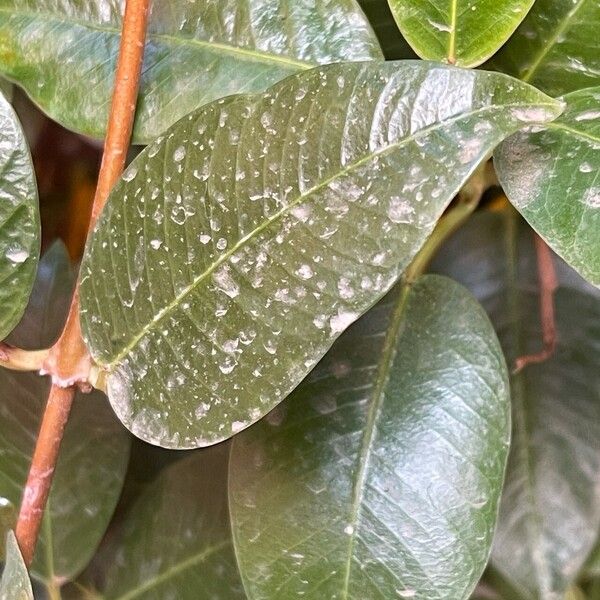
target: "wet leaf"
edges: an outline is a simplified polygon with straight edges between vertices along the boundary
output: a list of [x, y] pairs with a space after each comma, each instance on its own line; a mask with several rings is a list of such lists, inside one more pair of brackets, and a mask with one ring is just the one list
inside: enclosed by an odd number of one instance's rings
[[[133, 139], [140, 143], [151, 140], [188, 112], [215, 99], [235, 93], [261, 91], [287, 76], [315, 65], [341, 61], [378, 59], [382, 54], [370, 26], [355, 0], [298, 0], [292, 3], [281, 0], [170, 0], [170, 2], [153, 2]], [[123, 0], [0, 0], [0, 72], [20, 85], [44, 111], [67, 127], [94, 136], [103, 137], [113, 83], [121, 27]]]
[[344, 335], [295, 393], [261, 422], [233, 440], [230, 469], [230, 499], [235, 546], [246, 590], [251, 600], [283, 597], [364, 599], [368, 598], [467, 599], [480, 577], [489, 556], [509, 444], [509, 400], [508, 377], [500, 346], [487, 316], [468, 292], [447, 278], [426, 275], [411, 287], [397, 288]]
[[564, 96], [568, 107], [558, 120], [545, 128], [516, 134], [503, 143], [495, 153], [495, 164], [499, 179], [509, 199], [552, 248], [593, 284], [600, 285], [600, 182], [597, 177], [600, 170], [600, 86]]
[[19, 122], [11, 106], [0, 92], [0, 289], [0, 340], [3, 340], [19, 321], [25, 309], [34, 280], [39, 253], [40, 231], [36, 182], [28, 147]]
[[499, 141], [529, 121], [555, 117], [558, 104], [533, 89], [500, 75], [411, 61], [403, 63], [350, 63], [323, 67], [285, 80], [263, 95], [237, 96], [209, 105], [184, 119], [136, 159], [115, 188], [85, 252], [82, 268], [81, 300], [83, 333], [96, 362], [106, 371], [109, 397], [118, 416], [137, 437], [165, 447], [187, 448], [213, 444], [252, 424], [282, 400], [305, 376], [345, 328], [388, 291], [431, 232], [441, 213], [469, 175]]
[[388, 0], [401, 32], [421, 58], [446, 62], [466, 67], [473, 67], [481, 64], [496, 52], [509, 38], [526, 15], [533, 4], [534, 0], [452, 0], [442, 3], [429, 0]]
[[0, 582], [0, 600], [33, 600], [33, 593], [28, 573], [15, 537], [13, 532], [9, 531], [6, 538], [6, 542], [5, 563]]
[[598, 46], [598, 23], [600, 23], [600, 3], [596, 0], [537, 0], [527, 17], [508, 42], [492, 61], [494, 67], [528, 82], [549, 94], [555, 96], [600, 84], [600, 54]]
[[[560, 287], [556, 295], [558, 346], [555, 356], [543, 364], [529, 366], [511, 381], [513, 412], [513, 439], [491, 564], [517, 591], [511, 598], [563, 600], [567, 589], [574, 581], [594, 545], [600, 525], [600, 378], [598, 367], [600, 356], [600, 306], [598, 291], [575, 275], [557, 258]], [[496, 326], [510, 365], [518, 356], [541, 349], [538, 307], [536, 263], [531, 229], [519, 228], [515, 212], [501, 214], [487, 214], [475, 219], [442, 250], [442, 271], [463, 281], [484, 304]]]
[[[130, 436], [115, 418], [104, 396], [96, 391], [88, 395], [77, 395], [63, 441], [32, 570], [33, 575], [46, 583], [76, 575], [89, 561], [105, 531], [119, 496], [127, 465]], [[0, 370], [0, 499], [2, 535], [15, 521], [49, 387], [47, 379], [34, 374]], [[40, 260], [39, 276], [36, 285], [36, 298], [45, 299], [44, 309], [33, 300], [23, 320], [12, 337], [13, 341], [43, 347], [51, 343], [68, 307], [69, 294], [75, 275], [65, 270], [68, 260], [64, 246], [56, 246]]]
[[106, 570], [96, 575], [99, 580], [98, 588], [105, 600], [126, 599], [162, 600], [166, 598], [181, 600], [241, 600], [245, 598], [237, 569], [230, 532], [226, 492], [228, 446], [222, 446], [195, 452], [167, 468], [142, 494], [126, 516], [122, 529], [103, 544], [102, 552], [112, 560], [105, 564]]

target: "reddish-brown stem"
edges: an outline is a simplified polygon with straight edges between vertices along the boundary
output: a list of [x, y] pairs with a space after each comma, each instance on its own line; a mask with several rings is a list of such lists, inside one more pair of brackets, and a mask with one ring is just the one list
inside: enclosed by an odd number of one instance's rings
[[[77, 387], [89, 389], [88, 382], [91, 360], [82, 338], [79, 319], [79, 294], [77, 286], [73, 296], [67, 321], [59, 340], [51, 349], [43, 369], [51, 375], [53, 381], [37, 440], [16, 526], [16, 536], [26, 564], [31, 565], [44, 511], [63, 435]], [[103, 156], [88, 230], [89, 234], [124, 166], [133, 126], [145, 41], [147, 20], [150, 0], [127, 0], [123, 22], [121, 42]]]
[[558, 286], [556, 273], [551, 252], [548, 246], [538, 235], [534, 233], [537, 260], [539, 287], [539, 300], [543, 347], [540, 352], [520, 357], [515, 361], [515, 374], [528, 365], [544, 362], [554, 354], [556, 346], [556, 330], [554, 304], [554, 294]]

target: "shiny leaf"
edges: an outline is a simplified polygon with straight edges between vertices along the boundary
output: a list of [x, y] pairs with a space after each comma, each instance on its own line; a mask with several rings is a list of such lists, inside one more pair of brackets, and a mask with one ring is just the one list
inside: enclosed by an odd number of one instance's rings
[[564, 96], [568, 108], [556, 122], [543, 129], [518, 133], [502, 144], [495, 154], [495, 163], [499, 179], [508, 197], [528, 221], [559, 255], [595, 285], [600, 285], [600, 182], [597, 177], [600, 170], [600, 86]]
[[252, 424], [282, 400], [304, 377], [344, 329], [389, 289], [432, 230], [443, 210], [480, 161], [505, 137], [528, 121], [555, 117], [558, 104], [533, 89], [499, 75], [412, 61], [401, 63], [350, 63], [323, 67], [285, 80], [263, 95], [235, 96], [210, 105], [184, 119], [136, 159], [115, 188], [87, 248], [82, 267], [81, 301], [84, 336], [95, 359], [107, 375], [109, 398], [118, 416], [133, 433], [154, 444], [182, 448], [213, 444]]
[[33, 593], [27, 569], [22, 556], [17, 542], [13, 532], [9, 531], [7, 535], [6, 542], [5, 563], [0, 582], [0, 600], [33, 600]]
[[494, 67], [532, 84], [549, 94], [555, 96], [600, 84], [600, 44], [598, 38], [598, 26], [600, 22], [600, 3], [596, 0], [536, 0], [531, 11], [512, 37], [492, 61]]
[[[562, 600], [594, 545], [600, 525], [600, 379], [600, 307], [598, 292], [571, 272], [560, 260], [556, 259], [561, 284], [556, 296], [558, 347], [555, 356], [543, 364], [529, 366], [512, 380], [513, 440], [491, 564], [518, 592], [508, 598]], [[512, 211], [504, 214], [487, 214], [475, 219], [442, 250], [443, 263], [436, 266], [447, 274], [462, 279], [482, 302], [492, 317], [511, 363], [520, 355], [540, 350], [541, 342], [538, 308], [536, 263], [531, 229], [523, 227], [518, 231], [516, 214]]]
[[[97, 392], [89, 395], [77, 395], [64, 437], [32, 570], [33, 575], [48, 583], [57, 578], [68, 578], [78, 573], [89, 561], [105, 531], [119, 496], [126, 470], [130, 437], [115, 418], [104, 396]], [[36, 374], [26, 374], [0, 370], [0, 506], [4, 515], [0, 522], [3, 527], [13, 527], [26, 478], [50, 383]], [[36, 295], [48, 302], [42, 311], [36, 301], [32, 301], [25, 317], [11, 338], [15, 341], [42, 347], [52, 342], [65, 314], [74, 275], [64, 271], [68, 259], [63, 246], [56, 246], [40, 261], [39, 278], [36, 284]]]
[[426, 275], [411, 287], [397, 288], [344, 335], [297, 391], [259, 424], [233, 439], [230, 469], [230, 499], [235, 545], [246, 591], [252, 600], [277, 598], [338, 599], [411, 598], [422, 600], [437, 598], [468, 599], [488, 559], [509, 446], [509, 400], [508, 375], [498, 341], [487, 316], [465, 289], [444, 277]]
[[388, 0], [401, 32], [421, 58], [447, 62], [466, 67], [473, 67], [482, 63], [496, 52], [509, 38], [526, 15], [535, 0], [451, 0], [442, 3], [429, 0]]
[[[341, 61], [379, 59], [381, 52], [370, 26], [355, 0], [300, 0], [290, 3], [285, 0], [172, 0], [152, 3], [152, 7], [134, 135], [136, 142], [147, 142], [194, 108], [229, 94], [260, 91], [287, 76], [315, 65]], [[118, 48], [124, 0], [0, 0], [0, 72], [22, 86], [42, 109], [69, 128], [98, 137], [104, 136]]]
[[166, 469], [142, 494], [125, 517], [122, 529], [107, 540], [101, 552], [110, 558], [106, 570], [101, 572], [99, 589], [104, 600], [142, 600], [163, 600], [170, 597], [179, 600], [240, 600], [245, 598], [237, 570], [230, 533], [226, 491], [228, 446], [222, 446], [195, 452]]
[[40, 236], [40, 228], [37, 201], [37, 191], [34, 172], [28, 147], [16, 115], [7, 100], [0, 92], [0, 340], [4, 339], [15, 326], [23, 314], [35, 276], [39, 252]]

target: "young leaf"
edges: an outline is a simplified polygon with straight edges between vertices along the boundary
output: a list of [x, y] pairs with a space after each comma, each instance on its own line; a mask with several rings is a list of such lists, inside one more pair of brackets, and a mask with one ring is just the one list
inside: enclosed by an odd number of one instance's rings
[[[63, 441], [32, 570], [33, 575], [50, 585], [58, 578], [68, 578], [78, 573], [89, 561], [105, 531], [119, 496], [126, 470], [130, 437], [116, 419], [101, 393], [77, 396]], [[6, 515], [0, 524], [3, 528], [13, 527], [30, 463], [35, 441], [48, 392], [49, 381], [36, 375], [0, 370], [0, 377], [0, 483], [0, 505]], [[32, 301], [26, 315], [12, 337], [15, 343], [25, 342], [40, 348], [52, 342], [67, 308], [74, 275], [64, 270], [68, 260], [64, 246], [55, 246], [40, 262], [39, 276], [35, 292], [49, 303], [41, 313], [36, 302]]]
[[5, 564], [0, 583], [0, 600], [33, 600], [33, 593], [29, 576], [13, 531], [12, 530], [7, 533], [6, 541]]
[[527, 17], [508, 42], [492, 61], [494, 67], [532, 84], [549, 94], [555, 96], [600, 84], [600, 53], [598, 47], [598, 25], [600, 21], [600, 3], [596, 0], [537, 0]]
[[235, 547], [248, 598], [340, 598], [362, 600], [366, 598], [467, 599], [479, 579], [489, 556], [509, 444], [509, 401], [508, 374], [498, 341], [486, 315], [469, 293], [450, 279], [427, 275], [412, 286], [396, 289], [344, 335], [292, 397], [268, 415], [267, 419], [233, 440], [230, 468], [230, 500]]
[[[381, 53], [375, 35], [355, 0], [300, 0], [290, 3], [285, 0], [169, 0], [169, 2], [153, 2], [133, 139], [139, 143], [151, 140], [184, 115], [198, 106], [233, 93], [261, 91], [287, 76], [315, 65], [341, 61], [380, 59]], [[109, 0], [0, 0], [0, 72], [22, 86], [37, 104], [53, 118], [69, 128], [103, 138], [113, 83], [124, 1]]]
[[447, 62], [466, 67], [473, 67], [482, 63], [495, 53], [509, 38], [526, 15], [535, 0], [450, 0], [444, 3], [427, 0], [388, 0], [401, 32], [421, 58]]
[[495, 164], [500, 181], [509, 199], [552, 248], [593, 284], [600, 285], [600, 182], [597, 177], [600, 170], [600, 86], [564, 96], [568, 108], [558, 120], [543, 129], [518, 133], [503, 143], [495, 153]]
[[[555, 298], [558, 335], [558, 348], [553, 358], [542, 364], [529, 366], [512, 378], [513, 420], [513, 440], [491, 563], [523, 598], [562, 599], [594, 545], [600, 525], [600, 405], [598, 401], [600, 348], [600, 305], [597, 291], [579, 278], [574, 283], [572, 272], [565, 277], [566, 266], [556, 258], [561, 284]], [[504, 214], [487, 214], [477, 218], [451, 241], [440, 255], [444, 260], [437, 265], [443, 272], [462, 278], [486, 307], [496, 325], [510, 363], [518, 356], [540, 349], [542, 339], [539, 323], [536, 264], [531, 230], [527, 227], [517, 231], [517, 215], [512, 211]]]
[[217, 443], [258, 420], [286, 396], [312, 368], [342, 331], [389, 289], [428, 236], [450, 200], [480, 162], [499, 141], [531, 120], [547, 120], [557, 115], [558, 104], [532, 88], [498, 74], [468, 71], [419, 61], [399, 63], [349, 63], [322, 67], [287, 79], [264, 94], [232, 97], [205, 107], [183, 119], [136, 159], [116, 186], [87, 247], [82, 266], [81, 299], [83, 333], [96, 362], [107, 372], [108, 396], [119, 418], [137, 437], [165, 447], [187, 448]]
[[19, 321], [24, 311], [34, 281], [39, 252], [40, 230], [35, 177], [27, 144], [17, 116], [8, 102], [0, 92], [0, 286], [0, 340], [3, 340]]
[[234, 556], [229, 521], [226, 492], [228, 446], [221, 446], [196, 452], [166, 469], [142, 494], [126, 515], [121, 531], [106, 540], [100, 552], [110, 558], [96, 572], [97, 586], [106, 600], [162, 600], [166, 598], [181, 600], [238, 600], [245, 599]]

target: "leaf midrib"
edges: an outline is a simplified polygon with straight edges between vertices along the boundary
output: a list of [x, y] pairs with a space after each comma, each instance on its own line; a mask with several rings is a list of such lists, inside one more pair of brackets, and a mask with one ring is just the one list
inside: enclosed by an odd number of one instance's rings
[[570, 27], [572, 18], [577, 14], [581, 7], [585, 4], [587, 0], [578, 0], [577, 4], [574, 6], [557, 28], [552, 36], [548, 40], [546, 44], [542, 46], [538, 54], [525, 74], [520, 79], [525, 82], [530, 82], [535, 73], [551, 50], [556, 44], [564, 32]]
[[[222, 52], [247, 58], [258, 62], [280, 64], [297, 69], [305, 70], [313, 67], [315, 63], [298, 60], [278, 54], [272, 54], [257, 49], [253, 50], [239, 46], [218, 42], [212, 42], [193, 37], [177, 37], [171, 34], [148, 32], [148, 39], [161, 40], [173, 44], [196, 46], [209, 50]], [[94, 24], [81, 20], [59, 16], [44, 12], [21, 11], [17, 9], [13, 10], [6, 8], [0, 7], [0, 14], [4, 13], [9, 16], [18, 16], [34, 20], [38, 19], [46, 22], [61, 23], [117, 36], [121, 35], [120, 30], [113, 26]]]
[[165, 571], [145, 581], [137, 587], [116, 598], [116, 600], [130, 600], [166, 581], [176, 575], [195, 565], [203, 562], [212, 555], [222, 550], [232, 543], [228, 539], [214, 546], [212, 546], [181, 561], [172, 565]]
[[[347, 174], [360, 167], [377, 156], [383, 156], [402, 147], [420, 137], [464, 119], [502, 108], [506, 109], [532, 106], [556, 108], [554, 103], [538, 103], [519, 102], [499, 105], [489, 105], [431, 125], [377, 151], [373, 152], [350, 164], [306, 191], [295, 200], [281, 209], [243, 237], [189, 284], [168, 304], [155, 315], [138, 333], [134, 335], [129, 343], [111, 359], [104, 363], [98, 355], [94, 357], [97, 364], [105, 370], [110, 371], [137, 345], [139, 341], [170, 313], [176, 310], [186, 296], [194, 290], [197, 286], [211, 275], [232, 256], [272, 224], [282, 218], [294, 208], [301, 204], [310, 196], [327, 186], [338, 178]], [[101, 220], [99, 226], [103, 226]]]
[[385, 396], [385, 391], [389, 378], [390, 370], [395, 358], [398, 344], [404, 322], [405, 310], [412, 285], [403, 282], [388, 328], [383, 345], [376, 376], [366, 423], [359, 454], [359, 462], [353, 494], [349, 523], [352, 527], [352, 532], [349, 537], [348, 550], [346, 559], [342, 598], [348, 600], [349, 587], [353, 555], [358, 529], [358, 521], [363, 500], [366, 479], [376, 428]]

